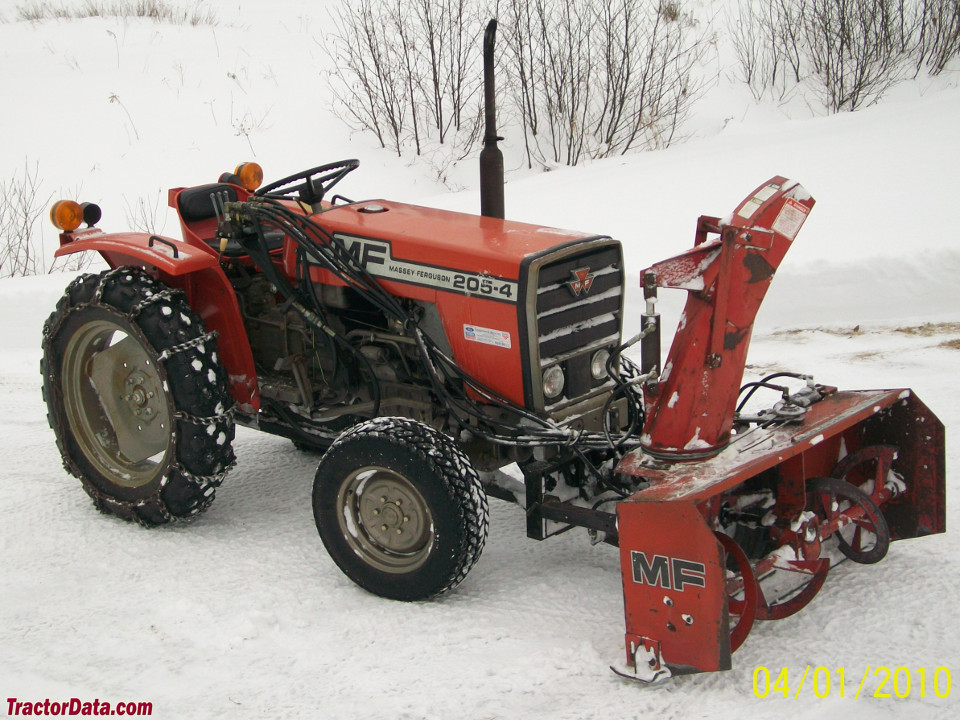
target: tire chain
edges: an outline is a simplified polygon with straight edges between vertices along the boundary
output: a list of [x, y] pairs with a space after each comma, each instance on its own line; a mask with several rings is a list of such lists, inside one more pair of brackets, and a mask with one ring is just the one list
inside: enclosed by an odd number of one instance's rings
[[[224, 443], [220, 471], [210, 474], [197, 474], [185, 468], [178, 458], [169, 464], [156, 490], [148, 497], [135, 501], [127, 501], [109, 496], [91, 483], [70, 455], [61, 439], [67, 431], [64, 420], [57, 413], [48, 413], [48, 423], [55, 433], [65, 470], [79, 479], [98, 510], [150, 527], [193, 517], [208, 509], [215, 496], [215, 488], [220, 486], [226, 474], [236, 466], [236, 458], [229, 443]], [[155, 280], [140, 268], [121, 266], [97, 275], [88, 273], [79, 276], [69, 285], [44, 325], [42, 345], [44, 356], [41, 360], [41, 372], [44, 377], [44, 398], [50, 407], [51, 398], [46, 398], [45, 389], [49, 380], [51, 390], [59, 395], [58, 380], [47, 366], [46, 359], [52, 340], [71, 313], [92, 307], [103, 307], [121, 315], [134, 327], [139, 327], [137, 319], [148, 306], [164, 300], [170, 303], [171, 311], [194, 316], [193, 322], [201, 323], [187, 303], [184, 291], [167, 288], [154, 292]], [[198, 355], [215, 364], [217, 356], [216, 343], [217, 334], [214, 330], [158, 352], [148, 343], [162, 364], [176, 355], [196, 349]], [[220, 428], [231, 438], [236, 404], [231, 402], [226, 409], [207, 416], [192, 415], [178, 409], [173, 415], [173, 419], [201, 426]], [[194, 485], [198, 491], [188, 507], [173, 514], [162, 496], [169, 483], [179, 479]], [[143, 297], [124, 312], [123, 308], [104, 300], [103, 295], [109, 283], [116, 282], [121, 284], [125, 282]], [[85, 285], [91, 282], [98, 283], [89, 300], [74, 302], [76, 295], [87, 295]], [[205, 342], [210, 344], [209, 356], [206, 353]]]
[[345, 432], [334, 442], [329, 451], [359, 435], [375, 432], [392, 442], [415, 452], [426, 462], [440, 466], [442, 479], [445, 485], [449, 483], [455, 486], [445, 488], [451, 498], [469, 499], [469, 503], [459, 503], [459, 519], [464, 519], [468, 525], [467, 542], [460, 552], [461, 561], [458, 572], [434, 595], [441, 595], [461, 583], [480, 557], [488, 535], [489, 515], [488, 501], [478, 474], [461, 448], [449, 437], [431, 427], [410, 419], [399, 417], [378, 417], [356, 425]]

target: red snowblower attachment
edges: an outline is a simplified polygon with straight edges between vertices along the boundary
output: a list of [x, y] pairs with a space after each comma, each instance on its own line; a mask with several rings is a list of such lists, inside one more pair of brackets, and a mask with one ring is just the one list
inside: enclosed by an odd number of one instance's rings
[[[644, 338], [644, 372], [660, 379], [644, 388], [646, 416], [640, 447], [624, 456], [614, 472], [642, 488], [618, 505], [617, 517], [625, 604], [627, 675], [652, 681], [669, 674], [730, 669], [732, 652], [744, 641], [754, 621], [784, 618], [804, 607], [819, 591], [832, 565], [845, 558], [865, 564], [881, 561], [891, 541], [942, 532], [945, 528], [944, 430], [942, 424], [910, 390], [844, 391], [816, 384], [809, 377], [780, 373], [740, 388], [754, 319], [775, 272], [815, 202], [799, 184], [776, 176], [756, 190], [727, 219], [699, 218], [694, 249], [646, 269], [641, 278], [647, 299], [654, 300], [658, 288], [681, 288], [690, 293], [665, 366], [659, 369], [659, 318], [648, 301]], [[771, 408], [751, 412], [748, 406], [756, 390], [766, 388], [780, 392], [782, 398]]]

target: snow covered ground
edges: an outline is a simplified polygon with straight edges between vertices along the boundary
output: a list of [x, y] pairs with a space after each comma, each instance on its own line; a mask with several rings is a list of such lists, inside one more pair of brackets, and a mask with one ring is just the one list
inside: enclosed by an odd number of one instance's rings
[[[405, 605], [370, 596], [345, 578], [326, 555], [313, 523], [309, 497], [317, 457], [298, 452], [285, 440], [240, 430], [235, 445], [239, 461], [210, 510], [195, 521], [149, 531], [96, 513], [77, 481], [63, 472], [39, 393], [40, 330], [70, 275], [0, 280], [0, 699], [152, 701], [155, 717], [659, 718], [941, 718], [956, 716], [956, 693], [938, 699], [930, 682], [938, 666], [960, 674], [960, 631], [955, 620], [960, 544], [955, 533], [897, 543], [880, 565], [835, 567], [812, 606], [788, 620], [756, 625], [729, 672], [680, 678], [651, 689], [617, 679], [606, 667], [621, 657], [623, 612], [617, 552], [575, 532], [541, 543], [525, 539], [523, 511], [492, 500], [491, 534], [483, 556], [463, 585], [440, 601]], [[748, 373], [786, 369], [813, 373], [822, 382], [849, 388], [912, 387], [947, 426], [948, 528], [958, 521], [960, 442], [960, 239], [955, 220], [960, 152], [960, 73], [955, 65], [943, 77], [899, 87], [884, 103], [851, 115], [815, 117], [751, 105], [733, 88], [720, 87], [689, 142], [672, 148], [539, 175], [511, 172], [506, 197], [508, 217], [611, 234], [623, 240], [633, 283], [642, 267], [689, 246], [697, 214], [724, 215], [768, 176], [780, 174], [799, 179], [818, 201], [760, 312]], [[166, 188], [209, 181], [255, 152], [270, 178], [346, 156], [363, 161], [343, 191], [355, 197], [390, 197], [474, 212], [477, 191], [449, 193], [423, 168], [392, 156], [331, 118], [323, 95], [323, 2], [242, 0], [218, 6], [219, 26], [191, 28], [112, 19], [0, 24], [1, 178], [10, 178], [26, 165], [38, 168], [44, 191], [102, 203], [104, 229], [125, 229], [141, 200], [174, 235], [176, 220], [165, 215]], [[910, 697], [872, 697], [883, 677], [870, 671], [859, 699], [852, 698], [865, 671], [882, 666], [914, 671]], [[790, 670], [791, 696], [755, 697], [752, 676], [759, 667]], [[830, 668], [834, 686], [822, 700], [807, 686], [792, 696], [807, 665]], [[1, 1], [0, 18], [13, 20], [15, 1]], [[846, 697], [840, 697], [838, 668], [846, 669]], [[927, 669], [925, 694], [918, 687], [920, 667]], [[48, 258], [56, 242], [52, 228], [46, 239]], [[457, 170], [472, 178], [474, 164]]]

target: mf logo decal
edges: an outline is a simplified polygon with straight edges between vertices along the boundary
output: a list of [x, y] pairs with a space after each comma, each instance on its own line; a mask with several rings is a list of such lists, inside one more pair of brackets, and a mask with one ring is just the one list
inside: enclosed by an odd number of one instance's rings
[[590, 271], [589, 266], [571, 271], [572, 279], [568, 281], [567, 286], [575, 297], [589, 294], [595, 277]]
[[677, 558], [671, 558], [661, 555], [653, 555], [651, 559], [641, 551], [631, 551], [633, 581], [639, 584], [645, 584], [683, 592], [687, 586], [705, 588], [705, 580], [706, 568], [703, 563]]
[[342, 237], [344, 246], [360, 265], [373, 274], [378, 274], [373, 266], [385, 265], [390, 256], [390, 247], [387, 243], [368, 239], [348, 237]]
[[[452, 292], [463, 295], [516, 304], [518, 295], [518, 282], [486, 274], [462, 272], [457, 270], [394, 258], [391, 245], [386, 241], [337, 234], [335, 238], [363, 269], [374, 277]], [[308, 253], [307, 260], [310, 264], [327, 266], [320, 258]]]

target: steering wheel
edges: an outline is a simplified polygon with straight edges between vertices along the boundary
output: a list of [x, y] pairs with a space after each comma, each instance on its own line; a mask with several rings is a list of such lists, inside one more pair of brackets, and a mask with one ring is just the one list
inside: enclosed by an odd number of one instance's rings
[[263, 197], [299, 200], [310, 205], [318, 203], [328, 191], [359, 166], [359, 159], [350, 159], [330, 163], [299, 172], [259, 188], [254, 194]]

